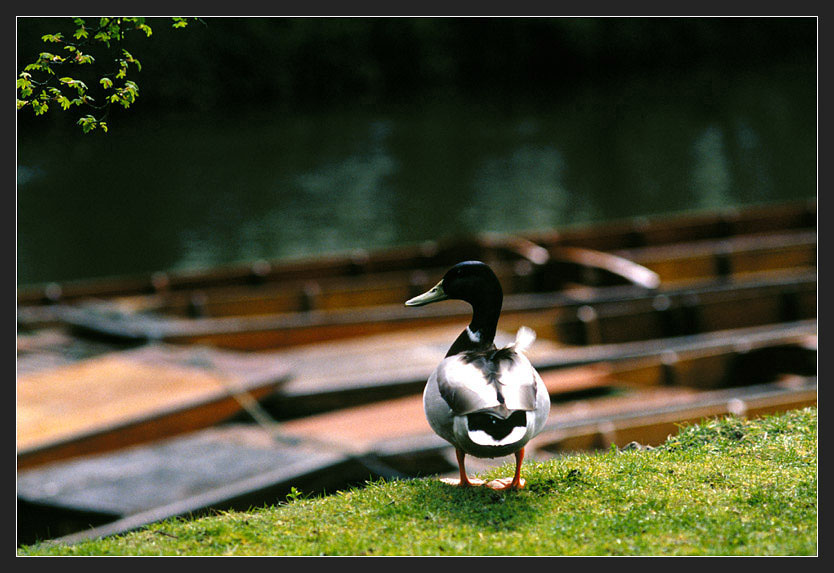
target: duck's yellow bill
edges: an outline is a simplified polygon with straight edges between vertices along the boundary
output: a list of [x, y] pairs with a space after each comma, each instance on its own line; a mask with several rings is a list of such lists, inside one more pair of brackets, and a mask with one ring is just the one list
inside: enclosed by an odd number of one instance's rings
[[446, 300], [448, 297], [443, 288], [443, 282], [442, 279], [439, 283], [426, 292], [413, 298], [412, 298], [405, 302], [405, 306], [420, 306], [434, 302]]

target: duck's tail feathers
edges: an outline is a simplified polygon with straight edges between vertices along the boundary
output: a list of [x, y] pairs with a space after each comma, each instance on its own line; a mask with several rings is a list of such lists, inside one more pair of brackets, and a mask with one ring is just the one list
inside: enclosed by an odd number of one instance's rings
[[517, 333], [515, 341], [513, 344], [514, 349], [518, 352], [525, 353], [532, 345], [536, 339], [536, 334], [534, 330], [525, 326], [521, 326]]

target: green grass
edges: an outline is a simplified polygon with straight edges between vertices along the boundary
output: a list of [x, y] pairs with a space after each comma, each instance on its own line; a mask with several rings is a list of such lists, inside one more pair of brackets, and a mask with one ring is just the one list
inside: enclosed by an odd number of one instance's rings
[[[730, 417], [687, 427], [656, 449], [573, 455], [543, 462], [525, 463], [526, 490], [497, 493], [483, 488], [459, 489], [428, 479], [371, 482], [362, 488], [240, 512], [225, 512], [197, 519], [171, 519], [125, 535], [68, 545], [42, 544], [18, 548], [19, 555], [576, 555], [817, 555], [817, 409], [810, 408], [750, 421]], [[486, 473], [489, 478], [509, 474], [510, 465]]]

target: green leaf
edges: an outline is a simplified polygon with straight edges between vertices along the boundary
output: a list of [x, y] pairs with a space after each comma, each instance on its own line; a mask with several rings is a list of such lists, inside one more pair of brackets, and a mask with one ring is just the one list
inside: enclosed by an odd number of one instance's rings
[[123, 54], [125, 57], [124, 61], [135, 64], [137, 66], [137, 70], [141, 72], [141, 65], [139, 61], [129, 52], [127, 50], [123, 49]]
[[63, 37], [61, 33], [55, 34], [47, 34], [42, 36], [42, 41], [55, 43], [63, 41]]
[[106, 77], [104, 77], [99, 80], [100, 84], [106, 89], [112, 88], [113, 84], [112, 80]]
[[87, 133], [94, 129], [97, 125], [97, 121], [92, 115], [87, 115], [78, 119], [77, 124], [81, 126], [83, 132]]
[[21, 92], [20, 96], [26, 97], [32, 94], [32, 85], [28, 77], [19, 77], [16, 82], [16, 86]]
[[64, 58], [54, 54], [47, 52], [43, 52], [39, 54], [39, 61], [59, 63], [64, 61]]

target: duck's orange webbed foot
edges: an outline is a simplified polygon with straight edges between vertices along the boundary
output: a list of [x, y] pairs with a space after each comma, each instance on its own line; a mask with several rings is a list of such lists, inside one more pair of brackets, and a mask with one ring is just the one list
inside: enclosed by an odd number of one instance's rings
[[523, 478], [519, 478], [516, 482], [516, 479], [512, 477], [503, 478], [492, 480], [484, 485], [494, 490], [505, 490], [509, 489], [518, 490], [524, 488], [526, 484], [526, 480]]
[[514, 476], [510, 478], [502, 478], [490, 481], [485, 485], [495, 490], [502, 490], [511, 489], [518, 490], [524, 488], [526, 481], [521, 476], [521, 467], [524, 456], [524, 448], [522, 448], [517, 452], [515, 453], [516, 463], [516, 468]]
[[447, 484], [460, 487], [469, 487], [482, 486], [486, 484], [485, 480], [474, 478], [468, 478], [464, 480], [455, 478], [441, 478], [440, 481]]
[[459, 472], [460, 478], [441, 478], [440, 482], [460, 487], [466, 487], [481, 486], [485, 484], [485, 481], [477, 478], [468, 478], [465, 468], [465, 452], [456, 448], [456, 455], [459, 468]]

